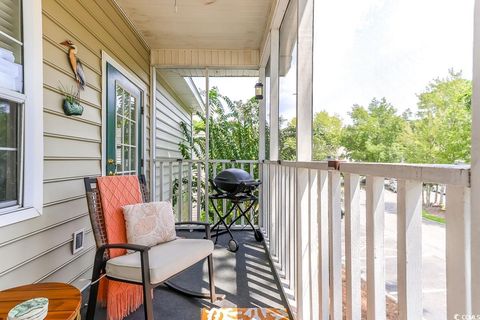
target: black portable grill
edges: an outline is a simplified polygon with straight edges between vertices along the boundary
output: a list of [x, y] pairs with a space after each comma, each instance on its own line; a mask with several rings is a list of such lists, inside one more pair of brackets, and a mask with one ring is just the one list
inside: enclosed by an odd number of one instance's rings
[[[231, 227], [242, 217], [247, 221], [254, 233], [255, 239], [260, 243], [263, 239], [263, 235], [260, 230], [256, 230], [247, 214], [255, 205], [258, 201], [258, 197], [254, 195], [254, 192], [262, 182], [258, 180], [254, 180], [252, 176], [245, 171], [240, 169], [231, 168], [222, 171], [210, 182], [216, 193], [209, 197], [215, 212], [220, 219], [212, 228], [213, 237], [216, 243], [219, 235], [227, 233], [231, 236], [228, 245], [228, 249], [233, 252], [237, 251], [239, 247], [231, 231]], [[231, 208], [226, 211], [225, 216], [220, 213], [215, 203], [215, 200], [229, 200], [232, 204]], [[237, 216], [228, 224], [225, 219], [235, 210], [237, 210]], [[244, 210], [241, 205], [241, 203], [249, 203]], [[223, 224], [226, 230], [219, 230]]]

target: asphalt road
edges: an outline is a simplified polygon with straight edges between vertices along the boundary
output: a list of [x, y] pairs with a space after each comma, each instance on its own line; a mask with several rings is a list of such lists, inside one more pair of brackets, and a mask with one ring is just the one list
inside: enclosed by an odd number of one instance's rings
[[[441, 320], [446, 318], [446, 286], [445, 229], [444, 225], [423, 219], [422, 228], [422, 254], [423, 258], [422, 265], [422, 283], [423, 299], [424, 319]], [[396, 299], [397, 295], [396, 223], [396, 193], [386, 190], [385, 191], [385, 268], [386, 289], [387, 293]], [[362, 272], [362, 277], [366, 279], [366, 268], [365, 264], [366, 260], [365, 231], [365, 208], [366, 202], [365, 192], [363, 189], [360, 196], [362, 233], [361, 242]]]

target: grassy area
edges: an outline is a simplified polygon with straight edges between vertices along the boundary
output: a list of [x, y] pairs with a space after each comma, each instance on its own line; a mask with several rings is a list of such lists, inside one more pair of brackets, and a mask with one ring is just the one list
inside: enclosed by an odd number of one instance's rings
[[445, 218], [434, 215], [429, 213], [425, 210], [423, 210], [422, 213], [422, 217], [425, 219], [439, 223], [444, 224], [445, 224]]

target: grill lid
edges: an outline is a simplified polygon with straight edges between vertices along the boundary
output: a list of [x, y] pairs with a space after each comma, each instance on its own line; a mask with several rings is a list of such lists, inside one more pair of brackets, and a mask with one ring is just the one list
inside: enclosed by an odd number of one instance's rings
[[261, 182], [255, 179], [247, 172], [243, 170], [235, 168], [231, 168], [221, 171], [214, 179], [214, 186], [222, 190], [230, 193], [234, 193], [247, 192], [254, 190]]

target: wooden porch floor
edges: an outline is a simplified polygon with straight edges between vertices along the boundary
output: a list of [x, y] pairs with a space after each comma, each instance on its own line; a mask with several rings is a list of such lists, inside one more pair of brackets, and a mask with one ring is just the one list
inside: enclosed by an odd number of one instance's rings
[[[200, 320], [201, 308], [222, 307], [263, 307], [286, 308], [286, 304], [277, 281], [273, 274], [272, 267], [262, 244], [255, 241], [252, 232], [242, 231], [237, 231], [233, 234], [241, 246], [236, 253], [229, 252], [225, 247], [228, 238], [224, 236], [220, 237], [214, 253], [215, 279], [218, 293], [226, 295], [226, 299], [213, 305], [209, 301], [182, 296], [162, 286], [156, 289], [154, 293], [154, 311], [156, 319], [183, 320]], [[201, 262], [175, 278], [175, 283], [196, 290], [208, 290], [208, 276], [205, 263]], [[143, 319], [143, 307], [142, 307], [125, 319], [132, 320]], [[105, 309], [98, 309], [95, 319], [106, 319]], [[204, 233], [195, 232], [185, 235], [189, 237], [201, 237]]]

